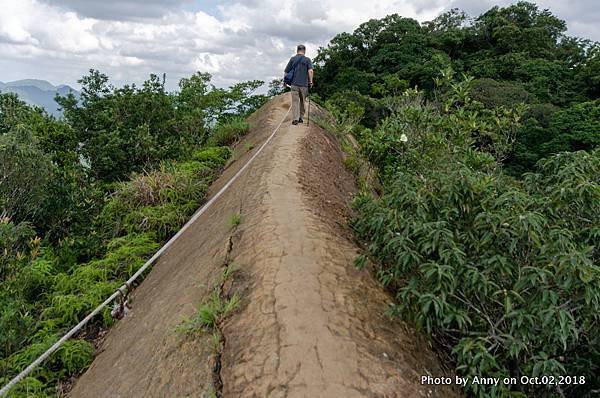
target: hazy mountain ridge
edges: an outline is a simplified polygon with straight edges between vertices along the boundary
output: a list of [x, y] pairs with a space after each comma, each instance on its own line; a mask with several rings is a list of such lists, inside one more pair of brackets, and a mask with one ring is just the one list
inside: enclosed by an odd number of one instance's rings
[[58, 104], [54, 100], [56, 94], [65, 95], [72, 91], [76, 97], [79, 98], [80, 92], [67, 85], [61, 85], [55, 86], [45, 80], [31, 79], [24, 79], [5, 83], [0, 81], [0, 92], [11, 92], [16, 94], [24, 101], [30, 104], [39, 106], [43, 108], [49, 113], [57, 117], [61, 115]]

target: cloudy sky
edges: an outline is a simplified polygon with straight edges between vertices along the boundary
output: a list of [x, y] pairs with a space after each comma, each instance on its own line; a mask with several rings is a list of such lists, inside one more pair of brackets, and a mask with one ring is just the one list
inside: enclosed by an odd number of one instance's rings
[[[92, 67], [107, 73], [113, 83], [141, 82], [151, 73], [166, 74], [169, 88], [174, 89], [179, 79], [198, 71], [210, 72], [218, 86], [225, 86], [242, 80], [257, 79], [268, 81], [279, 75], [297, 43], [302, 42], [308, 46], [308, 56], [314, 56], [318, 46], [326, 44], [336, 33], [352, 30], [362, 22], [394, 13], [424, 21], [432, 19], [443, 11], [457, 6], [475, 16], [494, 5], [504, 5], [514, 2], [510, 0], [384, 0], [380, 1], [350, 0], [224, 0], [0, 0], [0, 82], [28, 78], [44, 79], [56, 84], [66, 83], [78, 88], [76, 81]], [[595, 0], [538, 0], [540, 7], [549, 8], [568, 23], [570, 34], [600, 41], [600, 12]]]

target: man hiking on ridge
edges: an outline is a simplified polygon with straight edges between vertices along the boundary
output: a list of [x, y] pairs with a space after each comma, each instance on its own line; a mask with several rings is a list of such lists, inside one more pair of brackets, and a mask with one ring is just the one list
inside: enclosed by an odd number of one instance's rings
[[290, 59], [285, 69], [284, 83], [290, 86], [292, 97], [292, 107], [293, 119], [292, 124], [296, 125], [303, 122], [303, 118], [305, 111], [305, 102], [308, 92], [308, 88], [313, 86], [313, 69], [311, 59], [305, 56], [306, 47], [301, 44], [297, 46], [297, 54]]

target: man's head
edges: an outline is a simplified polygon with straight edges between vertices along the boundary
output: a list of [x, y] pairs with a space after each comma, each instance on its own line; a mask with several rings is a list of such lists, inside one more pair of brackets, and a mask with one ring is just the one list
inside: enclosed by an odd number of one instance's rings
[[306, 51], [306, 47], [302, 44], [299, 44], [297, 47], [297, 52], [298, 54], [302, 54], [304, 55]]

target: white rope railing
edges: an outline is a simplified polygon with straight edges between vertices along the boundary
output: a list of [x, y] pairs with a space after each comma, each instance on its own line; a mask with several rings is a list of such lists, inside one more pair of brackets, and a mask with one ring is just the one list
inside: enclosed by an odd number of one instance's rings
[[26, 377], [39, 365], [58, 349], [67, 340], [80, 330], [96, 315], [116, 298], [125, 295], [134, 281], [147, 269], [212, 205], [233, 183], [248, 167], [263, 150], [275, 135], [290, 112], [291, 106], [287, 111], [282, 119], [268, 138], [246, 163], [238, 171], [209, 201], [202, 206], [180, 230], [164, 245], [133, 275], [118, 289], [109, 297], [55, 343], [0, 390], [0, 397], [4, 396], [9, 390]]

